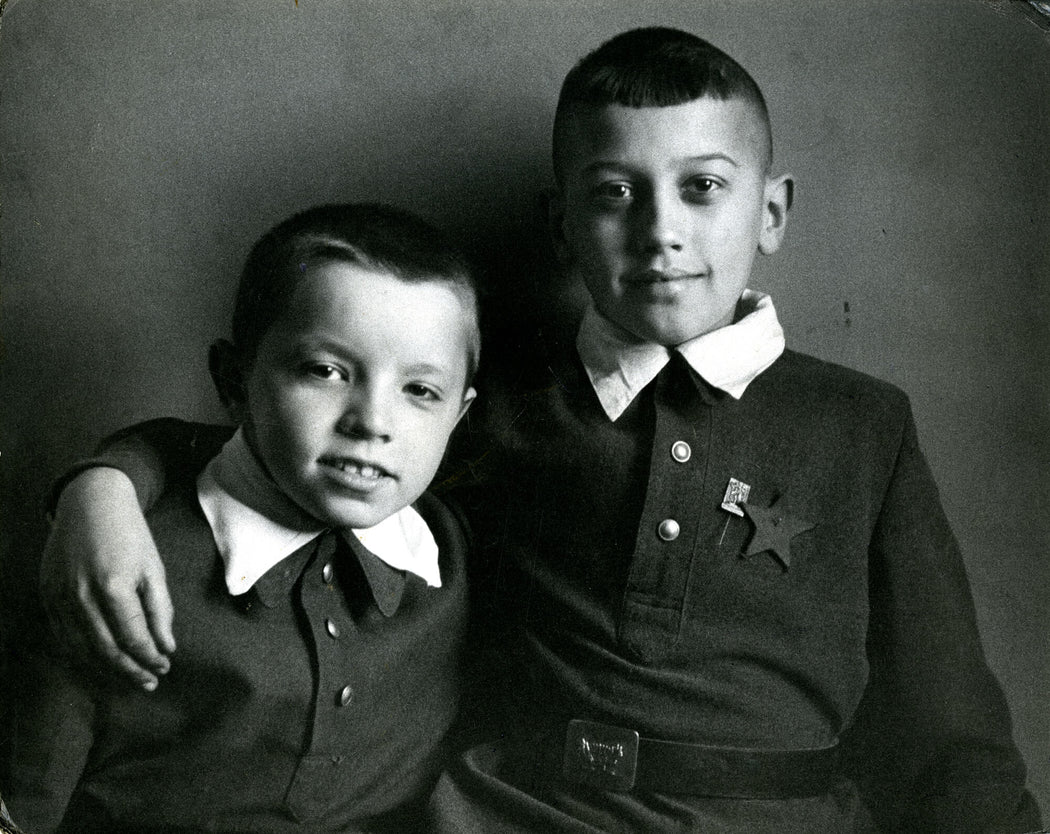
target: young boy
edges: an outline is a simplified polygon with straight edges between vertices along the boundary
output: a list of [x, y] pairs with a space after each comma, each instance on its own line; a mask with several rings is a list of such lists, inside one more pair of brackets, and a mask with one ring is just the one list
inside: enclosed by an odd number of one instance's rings
[[475, 287], [468, 263], [427, 224], [398, 210], [370, 205], [332, 205], [308, 210], [275, 227], [256, 244], [242, 273], [233, 320], [233, 342], [216, 342], [209, 360], [215, 384], [238, 427], [235, 432], [162, 420], [153, 430], [185, 433], [185, 444], [168, 450], [171, 463], [163, 493], [150, 499], [149, 526], [164, 561], [178, 616], [179, 652], [157, 693], [105, 691], [39, 656], [24, 657], [8, 681], [12, 725], [2, 790], [14, 817], [30, 831], [406, 831], [414, 822], [445, 758], [444, 738], [457, 709], [460, 644], [466, 620], [465, 536], [455, 516], [426, 490], [442, 458], [449, 436], [471, 402], [479, 349]]
[[[552, 223], [556, 248], [593, 299], [574, 341], [546, 335], [525, 360], [486, 381], [486, 398], [471, 425], [473, 483], [460, 490], [480, 549], [473, 579], [477, 630], [488, 642], [492, 679], [481, 707], [493, 730], [445, 772], [431, 801], [431, 828], [441, 831], [693, 831], [702, 832], [939, 831], [1031, 831], [1039, 826], [1000, 690], [983, 660], [963, 566], [921, 453], [906, 396], [886, 383], [787, 350], [771, 300], [747, 289], [753, 258], [779, 248], [791, 202], [792, 180], [771, 174], [770, 121], [758, 86], [731, 58], [695, 36], [669, 29], [641, 29], [619, 35], [585, 58], [564, 81], [555, 123]], [[91, 568], [125, 577], [125, 600], [144, 568]], [[108, 561], [139, 562], [138, 552]]]

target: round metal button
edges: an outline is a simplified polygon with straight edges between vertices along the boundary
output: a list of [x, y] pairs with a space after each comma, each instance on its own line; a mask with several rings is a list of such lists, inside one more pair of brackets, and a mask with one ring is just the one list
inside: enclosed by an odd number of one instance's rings
[[346, 685], [339, 691], [338, 700], [339, 705], [344, 707], [349, 705], [352, 702], [354, 694], [352, 687], [350, 685]]
[[660, 522], [657, 529], [658, 536], [664, 541], [669, 542], [674, 541], [680, 535], [680, 526], [676, 520], [668, 518]]
[[671, 447], [671, 456], [676, 462], [683, 463], [687, 462], [691, 456], [691, 447], [687, 442], [679, 440], [673, 443]]
[[324, 564], [322, 571], [322, 578], [325, 583], [331, 583], [334, 573], [333, 563], [329, 562]]
[[334, 639], [339, 638], [341, 633], [337, 624], [331, 618], [326, 618], [325, 624], [328, 634]]

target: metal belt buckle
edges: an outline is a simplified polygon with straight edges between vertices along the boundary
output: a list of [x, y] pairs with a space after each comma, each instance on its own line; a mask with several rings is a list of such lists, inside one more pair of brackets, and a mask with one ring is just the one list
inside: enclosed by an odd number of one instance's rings
[[606, 790], [623, 792], [630, 791], [635, 784], [639, 741], [638, 732], [618, 727], [582, 720], [571, 720], [568, 725], [564, 749], [563, 772], [566, 779]]

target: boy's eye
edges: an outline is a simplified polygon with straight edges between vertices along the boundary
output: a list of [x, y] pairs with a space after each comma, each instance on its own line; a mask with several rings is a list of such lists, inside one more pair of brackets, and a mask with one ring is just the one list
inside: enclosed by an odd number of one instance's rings
[[628, 183], [617, 181], [602, 183], [595, 188], [593, 193], [598, 198], [604, 201], [613, 202], [623, 202], [629, 200], [633, 194], [632, 186]]
[[344, 380], [348, 378], [347, 374], [341, 369], [331, 364], [325, 363], [314, 363], [305, 368], [306, 374], [317, 379], [329, 381], [333, 381]]
[[714, 192], [721, 188], [722, 184], [713, 177], [703, 176], [697, 176], [689, 179], [684, 183], [681, 190], [686, 198], [703, 199], [709, 197]]
[[405, 393], [413, 398], [425, 401], [437, 401], [441, 399], [439, 392], [432, 387], [421, 383], [409, 383], [404, 388]]

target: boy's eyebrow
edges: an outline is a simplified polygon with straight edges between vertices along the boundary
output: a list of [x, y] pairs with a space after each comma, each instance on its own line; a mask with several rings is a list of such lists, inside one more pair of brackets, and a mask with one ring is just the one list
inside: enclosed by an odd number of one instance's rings
[[425, 362], [420, 362], [405, 368], [406, 373], [414, 375], [425, 375], [446, 376], [451, 373], [450, 369], [429, 363]]
[[[739, 167], [740, 163], [728, 154], [721, 152], [692, 155], [675, 161], [684, 163], [695, 162], [725, 161], [735, 167]], [[587, 173], [609, 168], [630, 168], [634, 167], [629, 161], [600, 159], [592, 162], [585, 166], [583, 170]]]
[[318, 337], [311, 334], [299, 334], [286, 348], [284, 353], [290, 357], [296, 358], [305, 357], [316, 351], [322, 351], [340, 354], [345, 353], [345, 349], [338, 342], [322, 337]]
[[706, 161], [721, 160], [727, 162], [735, 167], [739, 167], [739, 163], [732, 157], [727, 154], [720, 152], [705, 154], [687, 157], [685, 161]]

